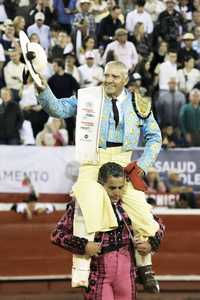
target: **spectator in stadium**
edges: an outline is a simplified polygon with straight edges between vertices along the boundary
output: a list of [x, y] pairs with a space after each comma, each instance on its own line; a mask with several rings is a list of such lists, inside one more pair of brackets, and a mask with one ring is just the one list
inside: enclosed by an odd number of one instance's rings
[[192, 47], [198, 54], [200, 58], [200, 26], [196, 26], [194, 29], [194, 33], [195, 39], [192, 44]]
[[8, 50], [14, 47], [16, 42], [15, 35], [15, 30], [14, 25], [12, 20], [8, 19], [4, 22], [3, 29], [4, 27], [4, 32], [0, 38], [0, 43], [2, 44], [6, 58], [6, 62], [7, 62], [11, 59], [10, 58]]
[[44, 24], [45, 19], [45, 15], [41, 12], [37, 12], [34, 17], [35, 23], [31, 25], [27, 28], [27, 33], [29, 37], [32, 33], [36, 33], [39, 37], [40, 41], [40, 43], [47, 52], [50, 45], [50, 28], [49, 26]]
[[59, 0], [54, 0], [53, 3], [56, 15], [56, 20], [61, 28], [67, 32], [69, 34], [71, 34], [72, 26], [74, 18], [74, 14], [77, 12], [76, 3], [77, 5], [77, 0], [71, 0], [67, 1]]
[[135, 28], [133, 34], [129, 37], [129, 41], [133, 42], [139, 55], [141, 60], [143, 57], [148, 57], [151, 51], [151, 40], [149, 36], [145, 33], [144, 29], [144, 25], [142, 22], [138, 22], [137, 24], [136, 22]]
[[180, 126], [179, 117], [180, 111], [182, 107], [186, 102], [186, 100], [185, 96], [182, 92], [177, 89], [177, 82], [176, 78], [171, 77], [168, 83], [169, 89], [169, 90], [164, 91], [160, 94], [158, 99], [156, 103], [155, 102], [156, 107], [158, 122], [162, 128], [169, 124], [174, 128], [176, 128]]
[[107, 1], [101, 0], [93, 0], [92, 6], [91, 10], [92, 8], [92, 13], [94, 14], [95, 18], [96, 29], [96, 33], [98, 34], [99, 28], [99, 24], [101, 20], [109, 14], [108, 5], [107, 6]]
[[6, 0], [6, 1], [4, 0], [4, 5], [7, 16], [10, 19], [14, 19], [14, 18], [16, 15], [16, 13], [18, 5], [18, 0]]
[[117, 61], [124, 63], [131, 73], [132, 72], [133, 72], [138, 62], [138, 54], [135, 47], [133, 43], [128, 41], [128, 32], [126, 29], [120, 28], [116, 30], [115, 35], [116, 40], [107, 45], [103, 57], [103, 61], [105, 62], [108, 51], [113, 50]]
[[145, 177], [144, 178], [145, 181], [147, 185], [148, 189], [147, 188], [147, 193], [156, 193], [157, 191], [158, 183], [160, 179], [159, 178], [159, 174], [157, 170], [155, 169], [157, 168], [152, 167], [150, 168], [149, 168], [147, 173]]
[[163, 141], [162, 148], [165, 149], [180, 147], [184, 146], [185, 145], [184, 140], [181, 135], [181, 133], [179, 127], [177, 128], [172, 128], [174, 127], [170, 124], [168, 124], [166, 123], [164, 127], [162, 129], [162, 133]]
[[177, 169], [171, 169], [168, 173], [168, 177], [164, 181], [167, 188], [167, 192], [170, 193], [183, 193], [181, 192], [187, 193], [191, 193], [192, 191], [192, 187], [185, 185], [182, 180], [180, 174], [181, 176], [181, 171], [180, 171]]
[[142, 78], [140, 74], [138, 73], [133, 73], [133, 74], [129, 76], [129, 81], [127, 85], [128, 90], [132, 93], [138, 93], [144, 96], [145, 94], [146, 96], [147, 90], [147, 89], [142, 86]]
[[169, 49], [166, 59], [166, 60], [157, 67], [154, 73], [156, 77], [155, 79], [155, 83], [158, 82], [159, 88], [159, 92], [161, 93], [164, 91], [168, 91], [169, 89], [169, 82], [170, 78], [177, 78], [177, 51], [174, 49]]
[[196, 198], [194, 194], [192, 193], [180, 193], [180, 195], [178, 201], [176, 203], [176, 208], [188, 209], [189, 208], [197, 208]]
[[89, 36], [85, 38], [83, 45], [83, 47], [79, 49], [78, 53], [77, 54], [78, 61], [80, 65], [82, 65], [86, 63], [85, 56], [86, 52], [92, 52], [94, 55], [94, 61], [95, 65], [100, 65], [102, 64], [101, 55], [99, 49], [95, 48], [95, 41], [94, 37]]
[[65, 55], [66, 58], [65, 59], [65, 72], [70, 74], [74, 77], [77, 82], [80, 82], [80, 74], [78, 69], [76, 65], [76, 57], [74, 52], [71, 52]]
[[184, 66], [183, 65], [185, 58], [189, 56], [193, 58], [196, 66], [199, 62], [199, 56], [197, 52], [192, 47], [192, 46], [194, 39], [195, 39], [193, 34], [191, 33], [187, 33], [183, 35], [182, 40], [184, 44], [184, 45], [178, 52], [178, 62], [180, 66]]
[[179, 69], [177, 73], [177, 79], [178, 89], [186, 95], [188, 95], [198, 81], [200, 81], [200, 71], [196, 68], [194, 66], [194, 62], [195, 64], [194, 58], [191, 56], [185, 56], [185, 57], [183, 60], [184, 64], [184, 68]]
[[167, 42], [163, 41], [162, 40], [159, 44], [158, 49], [156, 49], [153, 53], [153, 57], [151, 61], [151, 65], [150, 70], [153, 75], [154, 75], [154, 72], [157, 66], [157, 69], [159, 65], [164, 62], [166, 55], [168, 52], [168, 46]]
[[25, 19], [25, 18], [21, 16], [16, 16], [13, 21], [13, 23], [15, 30], [15, 37], [18, 38], [19, 38], [19, 34], [20, 30], [23, 30], [24, 32], [25, 28], [25, 24], [26, 26]]
[[136, 24], [139, 22], [144, 24], [144, 32], [149, 35], [153, 32], [153, 24], [151, 16], [144, 8], [146, 0], [136, 0], [136, 9], [135, 9], [127, 14], [126, 21], [126, 28], [129, 34], [132, 35], [133, 35], [135, 28]]
[[80, 73], [80, 79], [81, 87], [89, 87], [96, 86], [100, 85], [103, 81], [103, 69], [99, 66], [95, 64], [95, 56], [93, 52], [92, 51], [88, 51], [85, 53], [85, 57], [86, 63], [80, 66], [78, 69]]
[[23, 214], [28, 220], [32, 219], [34, 215], [45, 213], [49, 214], [55, 211], [55, 207], [52, 204], [48, 203], [38, 203], [39, 198], [39, 194], [36, 191], [32, 183], [30, 178], [25, 173], [25, 175], [22, 181], [22, 186], [25, 187], [28, 193], [27, 198], [21, 203], [15, 203], [11, 208], [11, 210], [15, 211], [16, 213]]
[[23, 115], [21, 110], [18, 104], [12, 100], [12, 93], [11, 89], [5, 87], [1, 89], [1, 98], [2, 102], [0, 105], [0, 144], [9, 145], [18, 145], [21, 143], [20, 138], [19, 130], [21, 129], [23, 122]]
[[74, 22], [73, 20], [72, 28], [75, 44], [78, 48], [79, 49], [80, 48], [85, 37], [89, 35], [91, 36], [95, 36], [95, 31], [96, 29], [95, 24], [95, 20], [93, 15], [90, 11], [91, 6], [92, 2], [89, 0], [80, 0], [79, 2], [80, 8], [80, 12], [76, 13], [74, 17]]
[[166, 8], [164, 11], [159, 14], [157, 21], [154, 28], [154, 46], [158, 43], [162, 40], [163, 40], [167, 42], [170, 48], [176, 48], [179, 46], [179, 42], [182, 33], [185, 33], [186, 29], [186, 24], [182, 15], [182, 14], [175, 9], [176, 4], [176, 0], [165, 0]]
[[5, 83], [8, 88], [12, 90], [13, 98], [14, 101], [19, 102], [20, 100], [19, 92], [22, 86], [23, 71], [25, 66], [20, 60], [21, 54], [18, 50], [14, 49], [11, 49], [9, 50], [10, 60], [4, 68], [4, 77]]
[[[74, 77], [70, 74], [65, 72], [65, 64], [64, 60], [57, 58], [59, 59], [54, 59], [53, 64], [53, 68], [55, 73], [50, 79], [49, 77], [48, 83], [50, 87], [55, 95], [55, 96], [59, 98], [70, 97], [75, 94], [79, 88], [79, 84]], [[69, 136], [69, 144], [74, 144], [75, 121], [75, 117], [70, 117], [65, 120]]]
[[114, 41], [115, 37], [115, 34], [116, 30], [123, 27], [123, 25], [120, 19], [119, 18], [121, 13], [121, 9], [119, 6], [115, 6], [110, 10], [110, 14], [101, 20], [100, 25], [99, 23], [98, 41], [98, 45], [102, 46], [105, 48], [110, 42]]
[[50, 25], [54, 22], [52, 22], [55, 18], [56, 15], [55, 14], [54, 7], [51, 0], [36, 0], [29, 12], [29, 25], [34, 23], [35, 17], [35, 15], [39, 12], [43, 13], [45, 17], [45, 24], [48, 25]]
[[63, 119], [59, 119], [50, 117], [45, 125], [43, 130], [41, 132], [40, 131], [36, 137], [36, 145], [41, 146], [64, 146], [68, 145], [69, 138], [68, 137], [68, 133], [66, 129], [65, 128], [65, 123]]
[[190, 32], [194, 32], [194, 30], [196, 26], [200, 26], [200, 11], [196, 10], [194, 10], [193, 13], [192, 17], [192, 21], [188, 24], [188, 31]]
[[136, 67], [136, 71], [141, 75], [141, 83], [142, 87], [144, 87], [148, 93], [148, 95], [152, 96], [153, 94], [154, 87], [152, 83], [153, 83], [153, 77], [151, 72], [150, 71], [150, 60], [147, 56], [140, 61]]
[[189, 103], [185, 104], [182, 108], [180, 112], [180, 117], [181, 129], [184, 136], [185, 140], [187, 146], [200, 146], [200, 90], [198, 89], [194, 89], [190, 92], [189, 97]]
[[[115, 229], [105, 232], [95, 232], [93, 240], [89, 239], [89, 235], [82, 236], [82, 238], [77, 237], [73, 229], [73, 223], [75, 212], [75, 206], [77, 210], [78, 204], [73, 200], [67, 207], [66, 212], [52, 232], [51, 239], [53, 243], [75, 254], [82, 255], [88, 255], [91, 260], [90, 270], [88, 270], [89, 280], [88, 288], [85, 291], [85, 299], [117, 299], [118, 295], [122, 299], [135, 299], [135, 279], [134, 272], [135, 266], [132, 257], [132, 253], [135, 248], [143, 257], [149, 254], [153, 249], [157, 251], [163, 235], [163, 230], [160, 226], [159, 234], [144, 241], [139, 238], [134, 241], [130, 218], [129, 220], [126, 209], [123, 205], [123, 192], [125, 188], [125, 181], [123, 168], [119, 164], [109, 162], [101, 166], [98, 175], [98, 181], [108, 194], [114, 212], [117, 218], [117, 225]], [[152, 281], [154, 280], [151, 266], [137, 266], [139, 278], [143, 283], [146, 290], [148, 292]], [[113, 235], [119, 237], [116, 239], [111, 238]], [[72, 261], [76, 262], [76, 256], [74, 256]], [[154, 249], [156, 242], [158, 246]], [[79, 220], [81, 215], [79, 211]], [[72, 276], [72, 284], [74, 283]]]
[[57, 41], [55, 45], [51, 48], [50, 46], [49, 50], [48, 57], [51, 62], [55, 59], [58, 58], [60, 59], [64, 59], [65, 55], [73, 51], [73, 44], [70, 36], [65, 32], [64, 31], [60, 31], [58, 34]]
[[164, 5], [163, 1], [157, 0], [146, 0], [145, 7], [144, 7], [146, 12], [147, 11], [151, 16], [151, 18], [154, 24], [157, 21], [159, 14], [165, 10], [165, 3]]
[[75, 78], [70, 74], [65, 72], [65, 63], [63, 59], [59, 58], [53, 60], [53, 66], [54, 74], [53, 76], [49, 78], [48, 83], [49, 85], [56, 97], [61, 98], [66, 97], [70, 97], [76, 93], [80, 86], [79, 85]]

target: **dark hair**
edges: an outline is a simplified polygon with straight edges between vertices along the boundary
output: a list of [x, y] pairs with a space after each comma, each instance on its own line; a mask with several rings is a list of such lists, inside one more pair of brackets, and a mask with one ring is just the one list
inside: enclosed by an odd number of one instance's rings
[[119, 9], [121, 9], [121, 7], [117, 5], [113, 6], [114, 7], [110, 10], [113, 11]]
[[145, 5], [146, 1], [144, 0], [138, 0], [136, 1], [136, 5], [139, 5], [137, 6], [143, 7]]
[[59, 58], [55, 58], [54, 60], [53, 58], [53, 63], [58, 63], [56, 64], [64, 70], [65, 68], [65, 64], [64, 60]]
[[183, 58], [184, 62], [188, 62], [189, 60], [194, 59], [193, 56], [189, 55], [187, 55]]
[[124, 171], [123, 167], [116, 163], [112, 162], [108, 162], [108, 163], [103, 164], [99, 170], [98, 177], [98, 182], [102, 184], [106, 183], [109, 176], [117, 177], [124, 177]]

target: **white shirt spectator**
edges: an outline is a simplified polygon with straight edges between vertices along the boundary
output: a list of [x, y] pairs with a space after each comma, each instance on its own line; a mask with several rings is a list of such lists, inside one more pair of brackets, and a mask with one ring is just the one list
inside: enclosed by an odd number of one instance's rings
[[36, 33], [39, 37], [41, 46], [47, 51], [50, 45], [50, 27], [48, 25], [44, 25], [44, 23], [40, 28], [35, 22], [34, 24], [29, 26], [27, 29], [27, 33], [30, 38], [31, 34]]
[[123, 63], [127, 66], [128, 69], [130, 69], [135, 66], [138, 62], [138, 54], [135, 47], [133, 43], [128, 41], [124, 44], [121, 44], [117, 41], [111, 42], [113, 43], [108, 44], [104, 53], [103, 58], [104, 63], [105, 63], [107, 54], [110, 50], [114, 51], [115, 56], [117, 60]]
[[101, 67], [97, 66], [94, 64], [90, 68], [86, 63], [78, 68], [80, 73], [81, 81], [80, 80], [81, 87], [93, 87], [99, 85], [103, 80], [103, 70]]
[[162, 1], [158, 0], [147, 0], [145, 6], [145, 11], [149, 13], [151, 16], [153, 22], [156, 22], [159, 14], [163, 11], [164, 11], [166, 7], [164, 3]]
[[168, 83], [171, 78], [177, 78], [177, 64], [173, 64], [169, 61], [166, 61], [160, 65], [159, 72], [159, 89], [162, 90], [169, 90], [169, 86]]
[[20, 90], [20, 89], [22, 85], [22, 76], [25, 65], [22, 63], [16, 64], [11, 61], [9, 62], [8, 62], [4, 69], [4, 76], [7, 88], [13, 89]]
[[[101, 65], [102, 63], [102, 59], [100, 54], [99, 49], [91, 49], [93, 50], [89, 50], [94, 54], [94, 64], [97, 65]], [[81, 65], [85, 64], [86, 62], [85, 57], [85, 53], [80, 53], [76, 56], [78, 56], [78, 60]]]
[[179, 69], [177, 73], [177, 79], [179, 87], [179, 89], [185, 93], [189, 93], [197, 82], [200, 81], [200, 72], [198, 69], [194, 68], [189, 72], [184, 68], [185, 69]]
[[145, 33], [150, 34], [152, 33], [153, 29], [153, 24], [152, 19], [150, 14], [145, 11], [142, 13], [138, 13], [137, 9], [135, 9], [127, 14], [126, 23], [126, 28], [131, 35], [134, 31], [135, 25], [139, 22], [143, 23], [144, 25], [144, 27]]

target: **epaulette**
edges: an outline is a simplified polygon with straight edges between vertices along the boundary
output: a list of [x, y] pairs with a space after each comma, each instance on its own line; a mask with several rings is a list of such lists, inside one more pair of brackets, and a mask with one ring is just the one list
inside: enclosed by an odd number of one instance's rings
[[136, 113], [139, 117], [143, 119], [147, 119], [151, 113], [151, 101], [150, 97], [144, 96], [143, 96], [139, 93], [133, 93], [132, 96], [133, 107], [134, 107]]

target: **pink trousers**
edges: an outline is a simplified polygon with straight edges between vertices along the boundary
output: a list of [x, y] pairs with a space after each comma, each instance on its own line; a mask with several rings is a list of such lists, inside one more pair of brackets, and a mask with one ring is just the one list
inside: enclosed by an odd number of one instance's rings
[[129, 251], [125, 248], [121, 248], [121, 249], [117, 251], [113, 251], [106, 254], [101, 255], [98, 259], [99, 270], [98, 275], [96, 279], [96, 285], [94, 293], [91, 291], [85, 299], [92, 300], [136, 300], [136, 295], [135, 278], [133, 260]]

